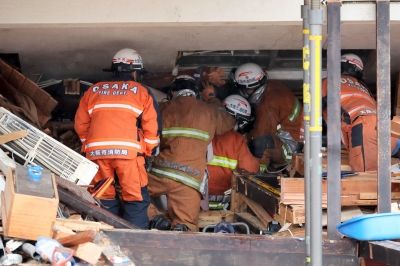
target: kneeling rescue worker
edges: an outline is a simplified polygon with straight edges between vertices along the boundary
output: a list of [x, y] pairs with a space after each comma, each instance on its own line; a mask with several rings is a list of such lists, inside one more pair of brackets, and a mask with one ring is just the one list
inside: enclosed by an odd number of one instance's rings
[[[372, 171], [377, 170], [377, 132], [376, 128], [377, 120], [376, 113], [377, 105], [375, 100], [362, 79], [363, 73], [363, 62], [356, 54], [344, 54], [341, 58], [341, 125], [342, 141], [349, 153], [349, 163], [353, 171]], [[327, 116], [327, 79], [323, 79], [322, 84], [322, 102], [323, 116], [326, 122]], [[399, 149], [400, 145], [396, 145], [398, 139], [391, 137], [391, 146], [392, 156], [396, 154]]]
[[229, 95], [223, 102], [228, 113], [229, 113], [235, 118], [236, 122], [234, 129], [229, 131], [222, 135], [215, 136], [212, 142], [214, 156], [212, 161], [206, 166], [209, 173], [209, 194], [210, 201], [221, 201], [225, 191], [231, 188], [231, 182], [232, 174], [235, 169], [242, 169], [254, 173], [259, 171], [259, 161], [252, 155], [247, 146], [247, 142], [246, 138], [236, 131], [245, 127], [251, 120], [251, 109], [247, 100], [238, 95]]
[[199, 100], [199, 92], [195, 79], [190, 76], [179, 76], [174, 80], [168, 95], [169, 101], [160, 103], [160, 109], [163, 124], [160, 148], [160, 153], [155, 159], [149, 174], [149, 190], [151, 198], [166, 194], [168, 212], [172, 221], [172, 225], [160, 214], [154, 206], [150, 205], [148, 215], [151, 220], [148, 227], [163, 230], [172, 229], [178, 231], [198, 231], [198, 222], [200, 203], [204, 190], [207, 177], [205, 170], [207, 162], [207, 148], [214, 136], [222, 134], [233, 128], [234, 124], [234, 118], [224, 110], [216, 106]]
[[[122, 188], [122, 197], [124, 201], [124, 209], [123, 218], [133, 224], [141, 228], [146, 228], [148, 224], [147, 210], [150, 203], [150, 197], [148, 191], [148, 177], [145, 168], [145, 156], [155, 156], [158, 149], [161, 126], [161, 118], [159, 112], [158, 105], [149, 88], [139, 83], [144, 69], [141, 56], [135, 50], [129, 49], [122, 49], [115, 54], [111, 68], [114, 74], [112, 81], [99, 82], [90, 87], [85, 93], [80, 102], [75, 118], [75, 129], [82, 142], [82, 148], [87, 158], [99, 165], [99, 170], [91, 183], [95, 183], [108, 177], [114, 177], [115, 170]], [[116, 215], [120, 214], [120, 207], [114, 186], [110, 186], [103, 195], [100, 201], [108, 211]]]
[[247, 136], [249, 148], [253, 155], [260, 160], [260, 169], [262, 173], [265, 170], [270, 162], [278, 164], [286, 164], [290, 162], [292, 158], [292, 153], [297, 152], [302, 147], [302, 140], [300, 139], [302, 124], [302, 105], [289, 88], [285, 85], [277, 81], [267, 81], [267, 75], [259, 65], [252, 63], [247, 63], [231, 71], [230, 77], [230, 81], [238, 90], [239, 94], [248, 100], [253, 109], [255, 109], [255, 120], [253, 128]]

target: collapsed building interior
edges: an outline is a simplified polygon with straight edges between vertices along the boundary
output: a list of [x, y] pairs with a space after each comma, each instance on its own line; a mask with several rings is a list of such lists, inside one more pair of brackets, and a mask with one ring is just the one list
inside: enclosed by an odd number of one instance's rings
[[[42, 20], [40, 12], [29, 4], [20, 10], [21, 19], [7, 14], [0, 22], [0, 58], [35, 83], [57, 101], [48, 123], [43, 129], [50, 128], [50, 135], [75, 151], [80, 152], [80, 140], [72, 130], [74, 116], [82, 94], [94, 83], [109, 78], [111, 74], [100, 71], [110, 65], [110, 59], [117, 50], [128, 46], [141, 52], [147, 73], [143, 79], [144, 83], [165, 93], [177, 73], [203, 66], [221, 67], [225, 72], [225, 81], [231, 69], [248, 62], [257, 63], [267, 72], [269, 79], [281, 81], [289, 87], [299, 99], [303, 99], [303, 59], [300, 8], [304, 1], [296, 1], [297, 5], [283, 0], [280, 5], [268, 1], [259, 5], [263, 8], [254, 12], [254, 20], [239, 15], [240, 11], [235, 8], [237, 17], [225, 15], [216, 20], [198, 20], [190, 18], [198, 7], [179, 3], [165, 9], [176, 15], [171, 20], [156, 13], [150, 19], [139, 17], [138, 21], [120, 22], [115, 16], [106, 21], [90, 16], [83, 20], [82, 10], [72, 9], [77, 14], [73, 21], [65, 16], [52, 16], [51, 21]], [[163, 262], [163, 256], [172, 251], [177, 251], [194, 265], [205, 258], [196, 250], [201, 242], [209, 246], [204, 252], [211, 259], [220, 256], [218, 265], [229, 264], [232, 257], [219, 255], [225, 252], [241, 254], [235, 261], [261, 265], [265, 259], [272, 260], [277, 259], [276, 265], [291, 265], [304, 259], [302, 242], [305, 218], [304, 200], [299, 201], [298, 195], [305, 192], [298, 189], [304, 186], [304, 182], [296, 178], [283, 179], [272, 175], [257, 176], [259, 184], [238, 173], [233, 179], [233, 186], [239, 196], [231, 203], [230, 210], [211, 213], [203, 213], [200, 219], [203, 228], [218, 221], [245, 222], [252, 234], [252, 239], [207, 237], [202, 235], [167, 232], [160, 233], [124, 230], [107, 231], [107, 236], [127, 253], [138, 261], [144, 262], [147, 257], [133, 254], [143, 253], [153, 255], [152, 266]], [[375, 2], [355, 1], [341, 1], [341, 53], [355, 53], [364, 61], [364, 80], [375, 96], [377, 95], [377, 33], [375, 21]], [[374, 212], [377, 205], [377, 194], [376, 175], [361, 174], [362, 181], [350, 178], [341, 182], [342, 190], [351, 190], [347, 203], [343, 204], [342, 215], [348, 218], [358, 214]], [[400, 58], [400, 3], [392, 2], [390, 12], [390, 44], [391, 116], [399, 115], [397, 97], [399, 88]], [[365, 256], [366, 264], [372, 258], [369, 253], [372, 248], [368, 243], [355, 244], [351, 241], [323, 240], [324, 264], [329, 265], [359, 265], [359, 253]], [[277, 221], [283, 226], [290, 222], [291, 231], [279, 235], [300, 237], [295, 241], [287, 241], [278, 237], [274, 241], [270, 238], [262, 238], [254, 235], [266, 229], [271, 220]], [[322, 30], [323, 44], [321, 78], [326, 77], [328, 68], [328, 33], [325, 20]], [[298, 177], [304, 175], [303, 156], [293, 158], [293, 163], [284, 174], [289, 177]], [[79, 199], [60, 189], [60, 200], [82, 204]], [[129, 228], [121, 221], [112, 221], [103, 212], [98, 216], [116, 227]], [[218, 89], [217, 95], [221, 100], [230, 93], [228, 84]], [[392, 183], [392, 199], [399, 199], [400, 188], [397, 183]], [[327, 180], [322, 185], [323, 194], [322, 207], [327, 208]], [[146, 246], [152, 240], [160, 250], [150, 252]], [[344, 151], [342, 157], [342, 170], [348, 167], [347, 155]], [[101, 8], [108, 9], [103, 4], [99, 4], [97, 17], [106, 16]], [[326, 124], [323, 133], [323, 147], [328, 146]], [[386, 255], [379, 265], [389, 265], [390, 256]], [[243, 254], [250, 249], [256, 254], [252, 259]], [[278, 16], [272, 13], [280, 8], [288, 10]], [[3, 7], [13, 13], [15, 6], [10, 4]], [[328, 162], [325, 154], [322, 161], [325, 172]], [[324, 212], [322, 225], [327, 226], [328, 218]], [[185, 264], [180, 260], [172, 260], [170, 265]], [[213, 265], [210, 261], [203, 261], [198, 265]], [[50, 11], [53, 4], [47, 6], [41, 8]], [[88, 206], [80, 212], [92, 211]], [[156, 20], [156, 16], [162, 16], [161, 22]], [[325, 17], [328, 9], [323, 6]], [[175, 233], [176, 241], [170, 241]], [[122, 11], [121, 17], [129, 16]], [[221, 241], [225, 244], [221, 246], [216, 245]], [[145, 12], [147, 7], [140, 5]], [[182, 12], [186, 8], [191, 12]], [[188, 248], [182, 251], [184, 245]]]

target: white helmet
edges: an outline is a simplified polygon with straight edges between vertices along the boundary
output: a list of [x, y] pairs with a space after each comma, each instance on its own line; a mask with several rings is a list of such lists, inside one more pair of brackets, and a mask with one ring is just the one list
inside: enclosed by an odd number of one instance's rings
[[[233, 84], [238, 88], [240, 95], [248, 99], [250, 103], [253, 107], [257, 106], [266, 87], [267, 77], [266, 73], [262, 69], [259, 65], [252, 63], [245, 63], [235, 70], [234, 75], [235, 76], [231, 75], [231, 80], [233, 77]], [[247, 91], [249, 90], [255, 90], [250, 95]]]
[[[189, 96], [197, 98], [199, 98], [199, 92], [197, 84], [195, 79], [192, 77], [188, 75], [180, 75], [173, 80], [170, 90], [168, 91], [167, 98], [169, 100], [176, 97], [181, 96]], [[171, 93], [176, 91], [178, 91], [178, 93], [174, 95]]]
[[112, 64], [111, 69], [112, 71], [125, 72], [132, 72], [138, 70], [142, 71], [144, 69], [143, 67], [143, 63], [142, 59], [140, 55], [137, 51], [127, 48], [125, 48], [120, 50], [114, 55]]
[[349, 53], [351, 54], [345, 54], [341, 56], [341, 72], [345, 72], [354, 77], [358, 79], [361, 79], [363, 74], [363, 63], [361, 59], [357, 55], [353, 54]]
[[249, 103], [246, 99], [239, 95], [231, 95], [224, 99], [223, 104], [224, 104], [227, 111], [229, 113], [235, 117], [238, 122], [239, 129], [240, 128], [242, 128], [251, 121], [252, 121], [251, 112], [251, 108]]

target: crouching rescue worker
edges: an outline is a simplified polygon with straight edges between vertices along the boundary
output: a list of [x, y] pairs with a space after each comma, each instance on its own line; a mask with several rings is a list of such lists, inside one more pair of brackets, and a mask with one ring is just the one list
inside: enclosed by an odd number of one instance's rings
[[[209, 196], [210, 202], [216, 201], [218, 202], [222, 201], [225, 191], [231, 188], [231, 184], [232, 174], [235, 169], [243, 169], [249, 172], [259, 172], [259, 161], [252, 155], [247, 146], [247, 142], [246, 138], [236, 131], [245, 127], [251, 120], [251, 108], [247, 100], [238, 95], [230, 95], [223, 102], [228, 113], [232, 115], [236, 121], [234, 129], [229, 131], [222, 135], [217, 136], [216, 135], [212, 141], [213, 153], [213, 160], [206, 166], [209, 173]], [[210, 203], [210, 208], [213, 208], [212, 203]]]
[[[161, 120], [157, 103], [148, 87], [138, 83], [144, 70], [141, 56], [133, 49], [122, 49], [116, 53], [113, 59], [111, 70], [115, 73], [112, 80], [94, 84], [85, 93], [80, 102], [75, 118], [75, 129], [82, 142], [82, 146], [87, 158], [98, 164], [99, 170], [91, 183], [95, 183], [108, 177], [114, 177], [115, 170], [122, 189], [122, 197], [124, 201], [124, 209], [123, 218], [133, 224], [141, 228], [146, 228], [148, 224], [147, 210], [150, 203], [150, 197], [148, 191], [148, 179], [145, 167], [145, 156], [155, 156], [159, 142], [159, 137], [161, 129]], [[114, 186], [110, 186], [103, 195], [100, 201], [107, 210], [116, 215], [120, 214], [120, 207]]]
[[160, 148], [160, 153], [155, 159], [149, 174], [149, 190], [151, 198], [166, 194], [168, 212], [172, 221], [170, 225], [152, 204], [148, 213], [150, 220], [149, 227], [164, 230], [172, 229], [178, 231], [198, 231], [198, 219], [201, 199], [206, 189], [204, 185], [207, 178], [205, 171], [207, 160], [207, 148], [215, 135], [223, 134], [234, 127], [234, 118], [218, 107], [199, 100], [199, 93], [195, 79], [189, 76], [179, 76], [174, 80], [168, 95], [169, 101], [160, 103], [160, 109], [163, 124]]
[[[376, 131], [377, 119], [376, 114], [377, 106], [376, 102], [366, 85], [362, 80], [363, 72], [363, 62], [356, 54], [345, 54], [341, 56], [341, 115], [341, 139], [347, 150], [349, 150], [349, 163], [353, 171], [372, 171], [377, 170], [377, 129]], [[323, 79], [322, 84], [322, 100], [323, 116], [326, 122], [327, 116], [327, 79]], [[397, 139], [391, 137], [391, 146], [392, 156], [398, 152], [400, 145], [396, 145]]]
[[238, 90], [239, 94], [248, 100], [253, 109], [255, 109], [255, 120], [253, 128], [248, 135], [248, 145], [251, 152], [260, 162], [260, 169], [262, 173], [268, 166], [270, 162], [278, 164], [290, 163], [293, 153], [301, 149], [302, 145], [300, 137], [302, 125], [302, 105], [289, 88], [285, 85], [277, 81], [267, 81], [267, 75], [259, 65], [251, 63], [247, 63], [236, 69], [232, 69], [230, 76], [230, 81]]

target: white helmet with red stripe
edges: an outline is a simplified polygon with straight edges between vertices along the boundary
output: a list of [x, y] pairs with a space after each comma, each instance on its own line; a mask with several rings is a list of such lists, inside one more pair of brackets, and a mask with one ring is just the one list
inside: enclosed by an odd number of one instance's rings
[[349, 53], [350, 54], [345, 54], [341, 56], [341, 71], [346, 73], [358, 79], [361, 79], [363, 75], [363, 63], [361, 59], [357, 55]]
[[227, 111], [229, 113], [235, 117], [238, 122], [239, 129], [240, 128], [242, 128], [252, 120], [251, 112], [251, 108], [249, 102], [243, 97], [239, 95], [231, 95], [224, 99], [223, 104], [224, 104]]
[[142, 71], [143, 69], [143, 63], [142, 59], [140, 55], [137, 51], [127, 48], [125, 48], [118, 51], [113, 58], [112, 66], [112, 70], [114, 71], [123, 72], [132, 72], [138, 70]]

